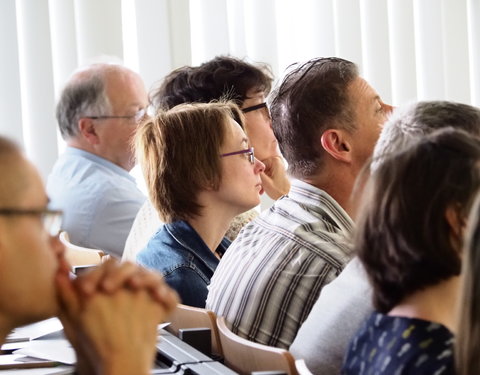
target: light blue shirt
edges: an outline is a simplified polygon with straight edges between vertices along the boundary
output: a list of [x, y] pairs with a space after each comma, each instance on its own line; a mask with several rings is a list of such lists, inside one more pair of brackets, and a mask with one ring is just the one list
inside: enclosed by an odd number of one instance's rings
[[145, 197], [137, 187], [134, 179], [127, 171], [105, 159], [88, 152], [76, 148], [68, 147], [65, 153], [61, 155], [55, 164], [47, 182], [47, 192], [51, 200], [50, 207], [64, 210], [64, 216], [63, 229], [68, 232], [71, 242], [77, 245], [92, 248], [101, 249], [114, 256], [121, 257], [125, 243], [134, 219], [144, 201]]

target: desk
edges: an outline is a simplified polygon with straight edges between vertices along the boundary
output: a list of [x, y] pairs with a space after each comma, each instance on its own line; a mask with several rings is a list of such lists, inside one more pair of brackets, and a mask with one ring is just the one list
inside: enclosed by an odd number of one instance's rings
[[[160, 329], [159, 332], [157, 346], [157, 354], [154, 366], [152, 370], [152, 374], [218, 375], [236, 375], [237, 373], [231, 370], [219, 362], [212, 359], [184, 342], [164, 329]], [[60, 366], [48, 368], [41, 368], [0, 370], [0, 375], [62, 375], [73, 374], [74, 370], [73, 366], [60, 365]], [[58, 331], [39, 338], [34, 340], [36, 345], [47, 347], [55, 340], [57, 341], [63, 337], [62, 331]], [[15, 342], [3, 345], [2, 349], [8, 348], [10, 352], [16, 348], [28, 346], [28, 340], [27, 343], [23, 342]], [[69, 344], [65, 341], [65, 349], [68, 349]]]
[[156, 366], [160, 366], [151, 373], [158, 374], [164, 374], [173, 373], [178, 374], [207, 375], [234, 375], [238, 374], [219, 362], [214, 360], [182, 341], [172, 334], [163, 329], [159, 333], [159, 340], [157, 344], [157, 355]]

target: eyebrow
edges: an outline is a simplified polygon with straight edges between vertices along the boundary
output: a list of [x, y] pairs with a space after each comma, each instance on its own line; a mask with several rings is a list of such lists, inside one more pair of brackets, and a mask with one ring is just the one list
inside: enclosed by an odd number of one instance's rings
[[265, 90], [264, 90], [260, 88], [252, 94], [254, 95], [252, 96], [245, 96], [246, 99], [252, 99], [260, 97], [260, 96], [265, 94]]

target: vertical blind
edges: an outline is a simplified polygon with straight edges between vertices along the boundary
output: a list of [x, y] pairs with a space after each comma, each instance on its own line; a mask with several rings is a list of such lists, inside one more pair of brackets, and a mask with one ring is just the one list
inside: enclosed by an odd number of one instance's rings
[[59, 152], [59, 141], [54, 116], [55, 103], [61, 89], [71, 73], [79, 66], [94, 61], [116, 59], [140, 73], [149, 88], [174, 68], [184, 65], [198, 64], [217, 55], [228, 54], [270, 64], [276, 77], [280, 78], [289, 64], [319, 56], [339, 56], [353, 61], [359, 65], [362, 74], [386, 101], [396, 105], [413, 100], [447, 99], [480, 106], [480, 0], [1, 0], [0, 5], [0, 39], [2, 57], [0, 61], [0, 134], [13, 138], [23, 145], [28, 155], [38, 166], [43, 176], [47, 175]]

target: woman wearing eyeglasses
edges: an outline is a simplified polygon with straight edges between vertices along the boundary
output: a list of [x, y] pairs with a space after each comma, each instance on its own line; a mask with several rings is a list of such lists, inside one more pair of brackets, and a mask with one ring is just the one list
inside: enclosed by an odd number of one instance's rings
[[204, 308], [207, 294], [207, 287], [221, 256], [231, 242], [224, 237], [233, 218], [259, 204], [263, 190], [260, 175], [264, 170], [264, 164], [256, 159], [242, 128], [243, 116], [234, 104], [221, 103], [180, 105], [166, 112], [162, 111], [139, 127], [135, 139], [136, 153], [145, 177], [150, 198], [164, 224], [150, 240], [147, 245], [137, 256], [137, 262], [147, 267], [160, 271], [169, 285], [177, 291], [183, 304]]
[[[155, 111], [171, 109], [177, 105], [187, 103], [207, 103], [224, 98], [232, 100], [240, 107], [245, 116], [244, 121], [244, 128], [251, 145], [255, 150], [256, 157], [265, 164], [265, 169], [260, 175], [265, 193], [271, 198], [275, 200], [288, 193], [291, 186], [286, 174], [284, 161], [279, 151], [277, 141], [273, 133], [271, 120], [265, 99], [271, 88], [272, 76], [267, 66], [260, 64], [256, 65], [231, 56], [219, 56], [196, 67], [185, 66], [173, 71], [162, 80], [160, 86], [151, 92], [150, 100]], [[126, 260], [135, 260], [139, 250], [143, 248], [160, 223], [151, 202], [147, 201], [140, 210], [134, 222], [127, 240], [122, 258]], [[243, 226], [259, 214], [253, 209], [234, 220], [227, 235], [229, 239], [234, 239]]]

